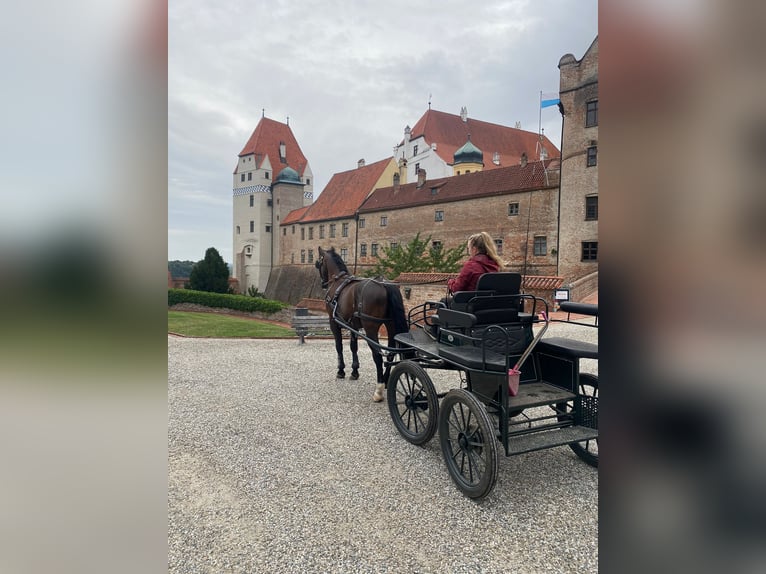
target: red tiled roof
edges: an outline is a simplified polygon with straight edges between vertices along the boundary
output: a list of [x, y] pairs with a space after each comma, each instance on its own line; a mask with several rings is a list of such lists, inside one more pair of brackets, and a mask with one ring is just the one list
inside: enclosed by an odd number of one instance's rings
[[296, 223], [301, 220], [301, 219], [311, 206], [311, 205], [296, 209], [288, 213], [288, 215], [281, 221], [280, 225], [287, 225]]
[[550, 290], [559, 288], [563, 282], [563, 277], [551, 276], [525, 276], [523, 279], [523, 289], [533, 289]]
[[[308, 163], [295, 138], [289, 125], [278, 122], [268, 118], [262, 117], [252, 134], [240, 153], [239, 157], [251, 154], [255, 154], [256, 167], [259, 169], [267, 155], [273, 171], [273, 178], [283, 169], [288, 166], [294, 169], [302, 176]], [[279, 149], [280, 140], [285, 143], [285, 155], [286, 163], [281, 163]], [[233, 172], [237, 173], [238, 167]]]
[[[504, 168], [436, 179], [428, 181], [418, 190], [416, 182], [402, 185], [396, 191], [393, 187], [377, 188], [359, 208], [359, 213], [390, 209], [394, 209], [445, 202], [465, 200], [471, 198], [496, 195], [554, 187], [558, 185], [551, 176], [547, 185], [542, 162], [530, 162], [526, 166], [516, 165]], [[549, 166], [552, 160], [547, 160], [544, 165]], [[437, 192], [433, 193], [432, 188], [437, 188]]]
[[[484, 169], [488, 170], [511, 166], [519, 163], [522, 153], [526, 152], [530, 161], [538, 159], [537, 146], [540, 138], [536, 133], [482, 121], [468, 117], [464, 123], [459, 115], [428, 109], [411, 130], [411, 140], [422, 136], [429, 145], [437, 143], [436, 153], [449, 165], [453, 165], [454, 152], [465, 144], [470, 133], [471, 142], [483, 152]], [[542, 141], [549, 158], [560, 157], [560, 152], [547, 137], [543, 136]], [[494, 152], [499, 152], [500, 166], [493, 163]]]
[[353, 217], [359, 207], [373, 190], [384, 171], [392, 160], [392, 158], [387, 158], [362, 167], [334, 174], [322, 192], [311, 206], [309, 211], [302, 217], [302, 222]]
[[393, 281], [397, 283], [421, 284], [445, 282], [449, 279], [456, 276], [458, 273], [417, 272], [405, 272], [396, 277]]
[[[437, 283], [446, 281], [450, 278], [455, 277], [458, 273], [426, 273], [404, 272], [394, 279], [395, 283], [418, 284]], [[523, 276], [523, 289], [529, 289], [550, 290], [559, 288], [563, 282], [563, 278], [555, 276]]]

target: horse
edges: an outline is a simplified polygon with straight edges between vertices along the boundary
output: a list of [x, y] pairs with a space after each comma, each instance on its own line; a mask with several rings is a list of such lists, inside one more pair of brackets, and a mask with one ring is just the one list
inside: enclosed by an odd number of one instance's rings
[[377, 382], [373, 397], [374, 402], [382, 402], [390, 368], [390, 364], [383, 370], [383, 359], [378, 341], [378, 336], [381, 325], [385, 325], [388, 335], [388, 348], [396, 347], [394, 339], [395, 334], [409, 331], [401, 293], [397, 284], [383, 282], [377, 279], [358, 278], [349, 274], [347, 266], [332, 246], [328, 251], [318, 247], [319, 257], [315, 264], [321, 277], [322, 287], [327, 289], [325, 301], [331, 329], [334, 337], [338, 361], [337, 379], [345, 378], [341, 325], [335, 319], [336, 317], [350, 327], [350, 348], [352, 355], [352, 370], [350, 378], [356, 381], [359, 377], [358, 342], [357, 332], [364, 330], [376, 366]]

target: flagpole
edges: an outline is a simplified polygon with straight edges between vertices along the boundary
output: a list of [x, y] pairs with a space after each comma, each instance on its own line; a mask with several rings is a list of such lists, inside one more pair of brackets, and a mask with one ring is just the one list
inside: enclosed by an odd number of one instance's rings
[[539, 118], [538, 135], [542, 134], [541, 133], [541, 120], [542, 100], [542, 91], [540, 91], [539, 110]]

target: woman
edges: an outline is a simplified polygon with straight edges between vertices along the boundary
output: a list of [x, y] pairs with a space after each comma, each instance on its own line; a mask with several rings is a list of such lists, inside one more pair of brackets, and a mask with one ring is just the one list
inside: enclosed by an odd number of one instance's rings
[[468, 250], [470, 257], [463, 266], [457, 278], [451, 279], [447, 283], [449, 291], [453, 293], [459, 291], [474, 291], [481, 275], [485, 273], [496, 272], [503, 269], [503, 264], [497, 254], [494, 241], [487, 232], [481, 232], [468, 237]]

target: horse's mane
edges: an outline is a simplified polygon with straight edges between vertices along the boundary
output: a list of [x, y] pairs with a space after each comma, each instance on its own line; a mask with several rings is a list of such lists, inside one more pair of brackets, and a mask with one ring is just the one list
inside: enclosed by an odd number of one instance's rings
[[339, 271], [343, 271], [348, 272], [348, 268], [340, 256], [335, 251], [334, 247], [332, 247], [325, 252], [330, 254]]

